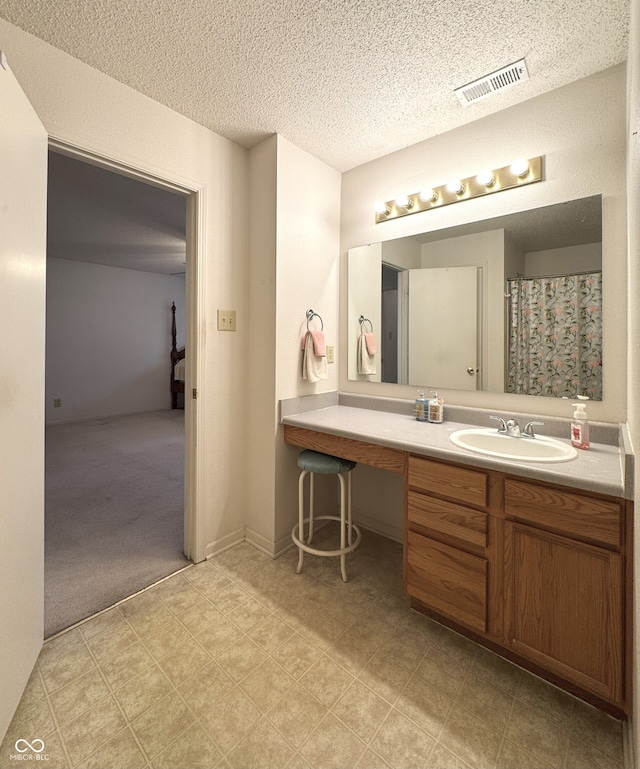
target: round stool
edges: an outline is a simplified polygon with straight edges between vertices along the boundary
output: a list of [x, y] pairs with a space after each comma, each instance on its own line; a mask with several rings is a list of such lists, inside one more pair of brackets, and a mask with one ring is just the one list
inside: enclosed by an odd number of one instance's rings
[[[299, 549], [299, 558], [296, 574], [302, 571], [304, 552], [325, 557], [340, 556], [342, 579], [347, 582], [345, 556], [359, 545], [361, 538], [360, 529], [352, 523], [351, 510], [351, 470], [356, 466], [356, 462], [311, 450], [304, 450], [299, 455], [297, 462], [302, 471], [299, 478], [299, 521], [292, 530], [292, 539]], [[340, 516], [314, 516], [314, 473], [329, 475], [337, 473], [340, 483]], [[340, 548], [333, 550], [322, 550], [312, 547], [314, 520], [334, 520], [340, 522]], [[310, 475], [309, 492], [309, 517], [304, 516], [304, 478]], [[304, 526], [308, 523], [308, 532], [305, 540]], [[353, 536], [355, 531], [355, 541]]]

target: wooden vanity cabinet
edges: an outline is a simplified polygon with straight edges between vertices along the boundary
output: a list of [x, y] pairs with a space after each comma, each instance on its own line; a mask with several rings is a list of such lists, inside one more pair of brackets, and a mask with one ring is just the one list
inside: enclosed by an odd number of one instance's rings
[[625, 501], [571, 490], [548, 484], [516, 478], [492, 471], [472, 469], [409, 455], [406, 480], [405, 589], [416, 608], [469, 635], [575, 693], [618, 714], [628, 712], [630, 697], [625, 671], [628, 666], [628, 643], [625, 632], [628, 597], [625, 590], [626, 568]]
[[415, 456], [409, 456], [407, 472], [405, 567], [405, 587], [408, 594], [426, 607], [464, 627], [484, 636], [488, 630], [488, 570], [487, 547], [488, 515], [486, 511], [488, 496], [488, 475], [484, 472], [461, 468]]
[[624, 508], [620, 501], [593, 497], [508, 478], [505, 482], [505, 583], [507, 644], [513, 651], [549, 671], [610, 702], [621, 703], [624, 698], [624, 618], [625, 614], [623, 545], [624, 541]]

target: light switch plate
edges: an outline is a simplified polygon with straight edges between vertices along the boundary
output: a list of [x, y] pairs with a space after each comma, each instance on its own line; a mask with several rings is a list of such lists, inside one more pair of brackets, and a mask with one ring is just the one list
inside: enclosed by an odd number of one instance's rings
[[236, 331], [236, 310], [218, 310], [217, 315], [217, 326], [218, 330], [227, 331]]

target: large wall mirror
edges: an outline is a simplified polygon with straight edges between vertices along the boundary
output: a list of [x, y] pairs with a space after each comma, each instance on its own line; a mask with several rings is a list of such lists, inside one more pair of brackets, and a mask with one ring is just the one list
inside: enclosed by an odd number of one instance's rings
[[602, 196], [594, 196], [505, 216], [350, 249], [348, 256], [348, 377], [353, 380], [407, 384], [426, 389], [478, 390], [573, 398], [579, 395], [602, 400]]

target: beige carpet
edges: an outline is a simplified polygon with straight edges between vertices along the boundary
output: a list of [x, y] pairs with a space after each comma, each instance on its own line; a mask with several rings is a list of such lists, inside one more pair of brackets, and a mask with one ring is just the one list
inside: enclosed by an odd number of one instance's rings
[[45, 638], [105, 608], [189, 564], [183, 553], [184, 435], [184, 411], [168, 410], [51, 426], [46, 429], [45, 516]]

